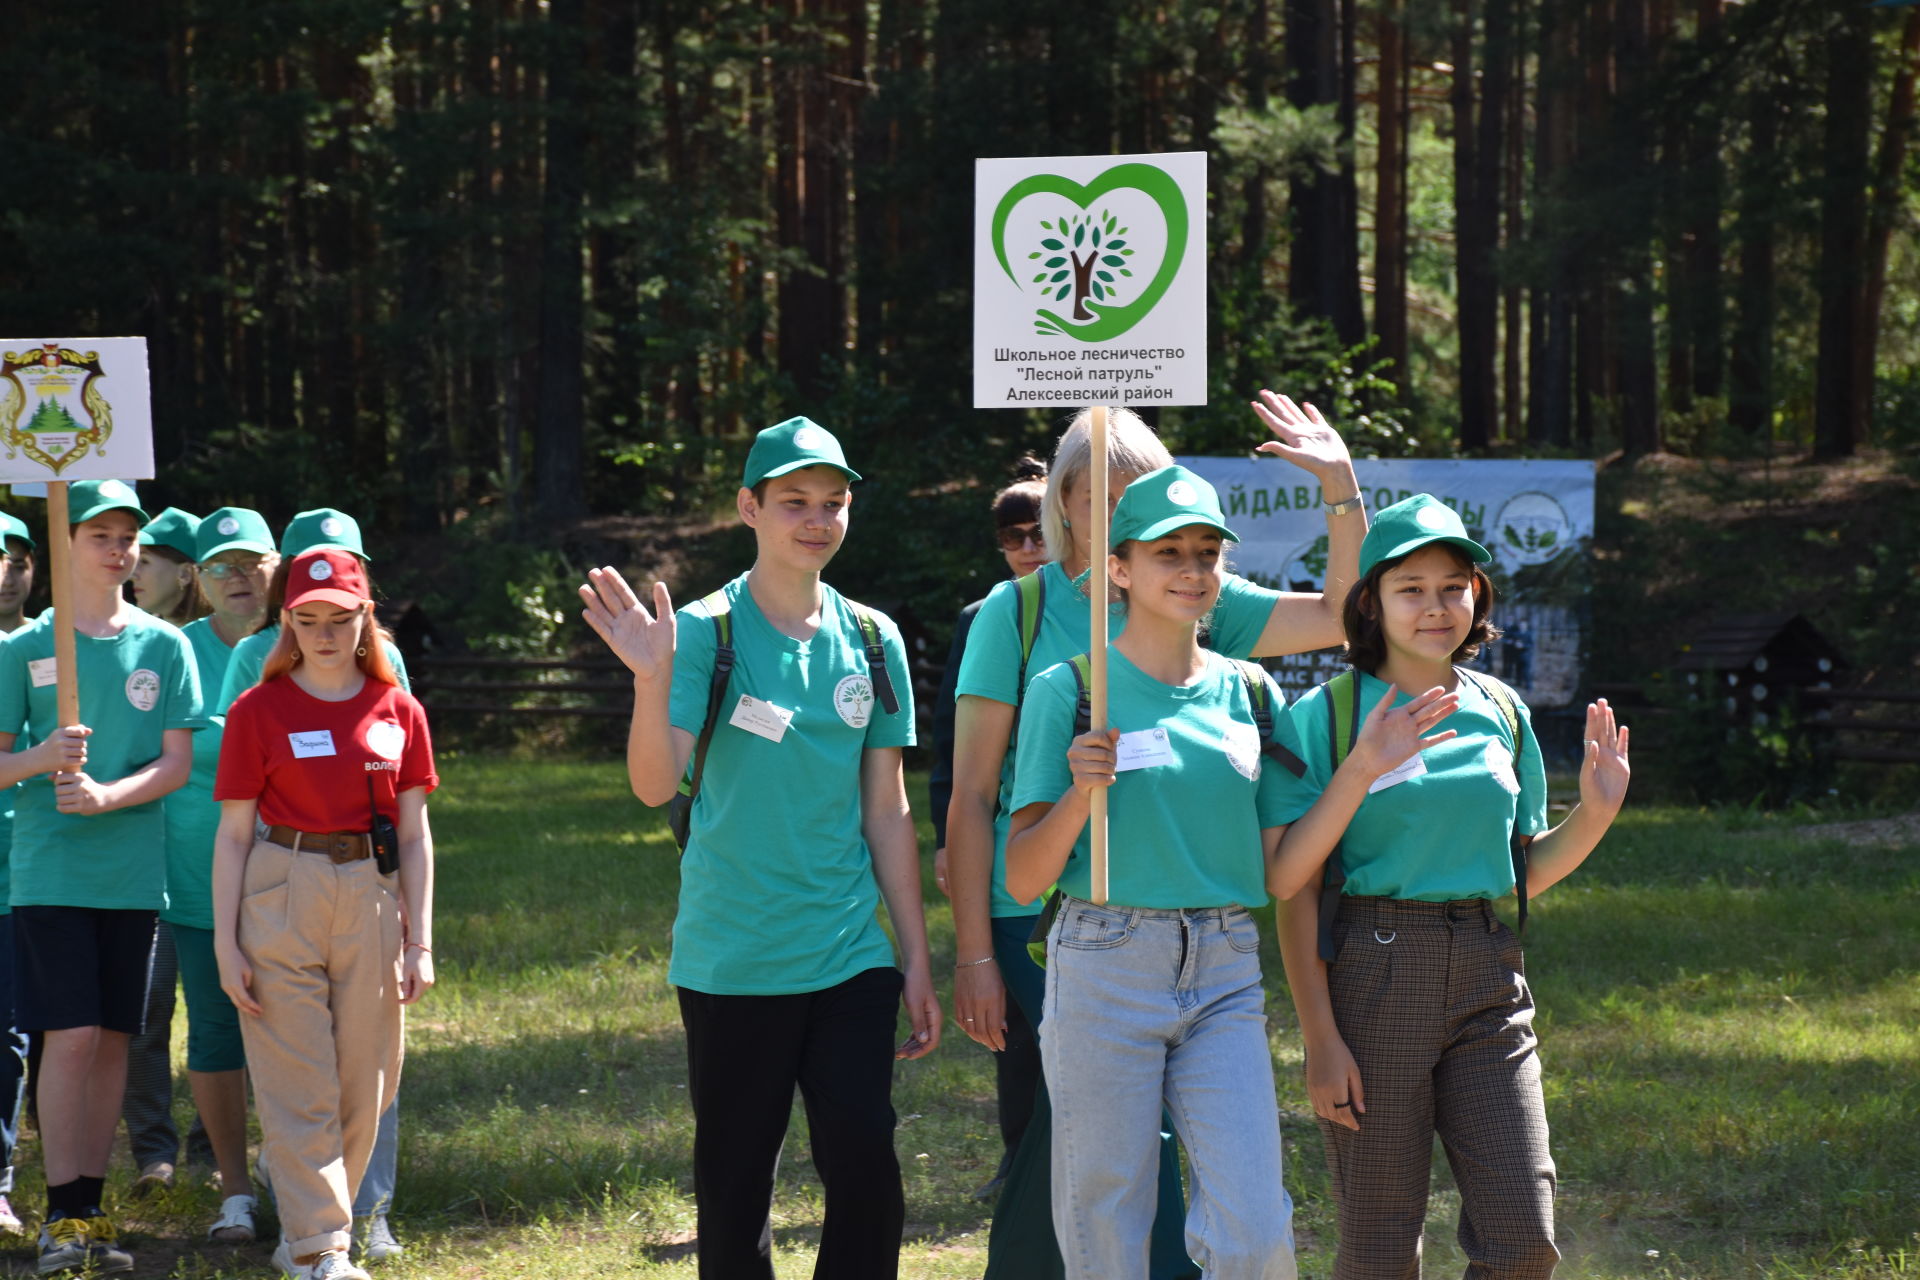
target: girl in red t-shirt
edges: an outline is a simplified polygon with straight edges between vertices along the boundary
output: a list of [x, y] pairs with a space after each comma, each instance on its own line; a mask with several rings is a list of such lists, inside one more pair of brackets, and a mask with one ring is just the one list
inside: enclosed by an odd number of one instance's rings
[[[366, 1169], [380, 1115], [395, 1094], [402, 1049], [402, 1007], [432, 986], [432, 848], [425, 801], [437, 782], [424, 710], [398, 685], [386, 659], [359, 558], [338, 549], [319, 549], [291, 561], [280, 636], [257, 685], [235, 701], [228, 715], [215, 789], [222, 811], [214, 862], [215, 945], [223, 986], [240, 1011], [262, 1132], [261, 1158], [277, 1200], [284, 1235], [273, 1260], [300, 1280], [365, 1280], [367, 1274], [349, 1261], [352, 1201]], [[397, 829], [398, 865], [383, 872], [373, 829], [376, 811]]]

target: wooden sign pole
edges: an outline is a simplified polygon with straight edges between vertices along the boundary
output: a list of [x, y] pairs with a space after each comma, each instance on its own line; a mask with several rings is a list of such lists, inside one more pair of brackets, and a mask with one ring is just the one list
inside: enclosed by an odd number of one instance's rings
[[[1091, 729], [1103, 732], [1107, 727], [1107, 663], [1109, 639], [1109, 583], [1107, 567], [1110, 535], [1108, 408], [1100, 404], [1091, 410], [1090, 463], [1092, 482], [1092, 520], [1089, 589], [1091, 614], [1090, 689]], [[1091, 901], [1099, 906], [1108, 902], [1108, 791], [1103, 788], [1093, 792], [1090, 817]]]
[[67, 481], [47, 482], [48, 500], [47, 537], [50, 561], [52, 597], [56, 624], [54, 629], [58, 725], [62, 728], [81, 724], [77, 681], [77, 650], [74, 627], [75, 617], [71, 602], [71, 530]]

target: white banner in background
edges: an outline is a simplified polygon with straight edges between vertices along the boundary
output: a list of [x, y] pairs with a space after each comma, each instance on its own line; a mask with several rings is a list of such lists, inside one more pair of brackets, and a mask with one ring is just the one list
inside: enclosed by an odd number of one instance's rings
[[[1506, 634], [1474, 664], [1512, 683], [1531, 707], [1564, 707], [1577, 696], [1581, 680], [1580, 599], [1568, 596], [1565, 555], [1587, 555], [1594, 525], [1594, 465], [1591, 461], [1356, 460], [1355, 468], [1371, 513], [1420, 492], [1430, 493], [1460, 513], [1469, 533], [1496, 555], [1495, 578], [1502, 590], [1494, 618]], [[1229, 555], [1233, 570], [1272, 588], [1318, 592], [1325, 581], [1328, 530], [1319, 487], [1308, 473], [1272, 458], [1178, 458], [1218, 489], [1228, 523], [1242, 539]], [[1275, 678], [1293, 697], [1341, 670], [1337, 649], [1288, 657], [1275, 664]]]

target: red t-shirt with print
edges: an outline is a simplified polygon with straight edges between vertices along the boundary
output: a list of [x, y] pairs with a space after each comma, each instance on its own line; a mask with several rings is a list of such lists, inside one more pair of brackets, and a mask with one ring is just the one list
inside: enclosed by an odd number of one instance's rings
[[355, 696], [339, 703], [316, 698], [299, 687], [288, 675], [248, 689], [229, 709], [215, 783], [216, 800], [258, 799], [260, 821], [308, 832], [365, 831], [370, 827], [369, 779], [373, 804], [389, 818], [398, 818], [397, 793], [414, 788], [434, 789], [438, 785], [425, 711], [414, 697], [397, 687], [370, 678]]

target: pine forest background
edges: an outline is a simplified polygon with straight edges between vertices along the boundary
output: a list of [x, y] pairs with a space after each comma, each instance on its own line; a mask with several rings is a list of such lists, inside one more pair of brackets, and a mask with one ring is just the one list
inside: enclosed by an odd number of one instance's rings
[[855, 595], [916, 608], [935, 632], [993, 577], [981, 508], [1017, 452], [1049, 448], [1058, 416], [969, 407], [972, 162], [975, 157], [1204, 149], [1209, 155], [1210, 405], [1149, 414], [1178, 452], [1243, 452], [1259, 432], [1244, 403], [1262, 385], [1318, 402], [1362, 453], [1765, 459], [1920, 453], [1920, 281], [1912, 136], [1920, 10], [1827, 0], [940, 0], [138, 0], [12, 6], [0, 44], [0, 327], [22, 334], [146, 334], [151, 350], [160, 498], [194, 509], [248, 503], [277, 519], [322, 501], [359, 512], [404, 565], [424, 560], [449, 612], [465, 581], [547, 582], [500, 605], [533, 648], [562, 623], [564, 578], [602, 550], [620, 518], [688, 528], [725, 510], [750, 433], [797, 412], [833, 427], [868, 474], [856, 516], [887, 536], [853, 540], [834, 573]]

